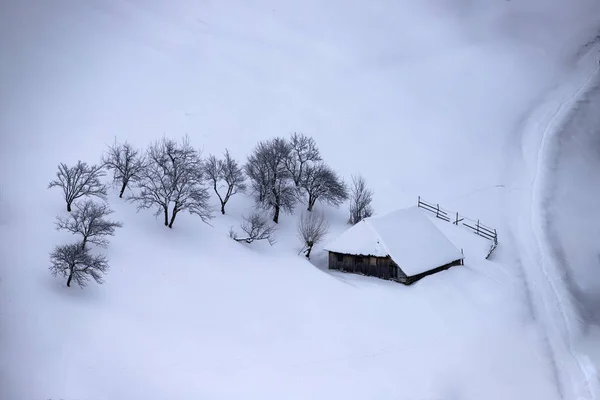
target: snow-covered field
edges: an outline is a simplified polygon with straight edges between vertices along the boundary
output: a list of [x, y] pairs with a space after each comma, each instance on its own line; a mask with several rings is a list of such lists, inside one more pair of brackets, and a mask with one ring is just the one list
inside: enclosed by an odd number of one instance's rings
[[[596, 111], [600, 101], [600, 80], [596, 78], [592, 89], [577, 105], [578, 110], [563, 128], [560, 140], [560, 152], [556, 162], [556, 170], [560, 178], [552, 188], [556, 193], [551, 200], [550, 207], [551, 213], [557, 217], [551, 224], [554, 236], [564, 247], [562, 251], [558, 250], [561, 246], [557, 244], [557, 253], [563, 253], [559, 257], [569, 269], [568, 274], [573, 282], [579, 285], [579, 300], [583, 309], [586, 322], [599, 322], [598, 297], [600, 293], [597, 280], [593, 279], [599, 260], [600, 252], [598, 248], [600, 230], [596, 223], [599, 216], [595, 200], [598, 198], [598, 178], [597, 173], [600, 161], [600, 114]], [[562, 231], [573, 232], [580, 231], [580, 235], [561, 235]], [[576, 175], [580, 179], [568, 179]]]
[[[535, 399], [594, 399], [594, 362], [598, 362], [597, 299], [598, 233], [592, 188], [597, 186], [598, 151], [597, 88], [597, 37], [600, 6], [594, 1], [485, 1], [433, 0], [418, 2], [383, 0], [349, 4], [340, 0], [291, 2], [94, 0], [89, 2], [28, 0], [0, 6], [0, 399], [319, 399], [334, 398], [426, 400]], [[110, 193], [116, 218], [124, 222], [108, 249], [111, 268], [103, 285], [67, 288], [63, 280], [50, 277], [48, 255], [54, 245], [72, 240], [71, 236], [54, 230], [54, 216], [66, 213], [59, 192], [46, 188], [60, 162], [98, 162], [104, 146], [116, 137], [141, 147], [165, 135], [177, 139], [186, 134], [205, 153], [219, 154], [227, 147], [241, 163], [258, 140], [287, 135], [297, 130], [315, 138], [326, 161], [346, 178], [360, 171], [375, 192], [375, 211], [382, 213], [415, 204], [418, 195], [498, 228], [501, 245], [490, 261], [484, 260], [488, 243], [465, 230], [435, 222], [468, 255], [464, 265], [427, 278], [409, 287], [372, 278], [326, 271], [326, 254], [316, 248], [312, 264], [297, 255], [300, 245], [294, 234], [298, 215], [282, 215], [275, 245], [235, 243], [227, 234], [253, 206], [249, 196], [233, 197], [226, 216], [216, 215], [211, 227], [186, 214], [180, 215], [173, 230]], [[320, 206], [328, 212], [332, 239], [346, 228], [346, 206], [338, 210]], [[548, 142], [559, 139], [561, 152]]]
[[600, 136], [598, 107], [600, 103], [600, 77], [597, 73], [589, 83], [589, 90], [579, 100], [570, 116], [561, 127], [557, 136], [554, 161], [551, 165], [556, 172], [556, 178], [548, 188], [548, 195], [545, 199], [548, 211], [547, 228], [553, 256], [562, 273], [561, 277], [570, 295], [573, 306], [576, 310], [577, 323], [570, 329], [580, 336], [574, 349], [587, 356], [582, 361], [586, 364], [600, 365], [599, 329], [600, 319], [598, 312], [600, 306], [599, 287], [596, 271], [600, 263], [600, 254], [598, 242], [600, 231], [597, 224], [600, 216], [594, 200], [598, 198], [599, 181], [597, 173], [600, 161]]

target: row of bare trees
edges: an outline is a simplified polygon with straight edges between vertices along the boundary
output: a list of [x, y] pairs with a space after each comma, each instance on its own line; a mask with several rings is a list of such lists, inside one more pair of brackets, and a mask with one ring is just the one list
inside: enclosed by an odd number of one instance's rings
[[278, 223], [281, 212], [292, 213], [298, 202], [304, 202], [309, 212], [313, 210], [315, 204], [318, 200], [337, 207], [347, 200], [349, 196], [348, 188], [336, 172], [323, 161], [314, 139], [294, 132], [289, 139], [279, 137], [259, 142], [249, 157], [245, 166], [245, 171], [251, 182], [251, 189], [257, 206], [272, 213], [273, 222]]
[[[297, 235], [302, 244], [300, 252], [304, 254], [307, 259], [310, 259], [310, 255], [313, 247], [323, 241], [328, 232], [329, 226], [327, 221], [323, 212], [317, 211], [312, 212], [303, 212], [297, 226]], [[231, 228], [229, 234], [233, 240], [250, 244], [256, 241], [266, 240], [271, 246], [275, 241], [274, 234], [276, 230], [275, 225], [269, 223], [268, 219], [257, 212], [253, 212], [249, 217], [244, 217], [241, 226], [241, 230], [245, 233], [241, 236]]]
[[67, 279], [67, 286], [70, 287], [73, 281], [83, 288], [91, 278], [98, 283], [103, 283], [103, 276], [110, 268], [105, 254], [94, 253], [89, 244], [105, 249], [109, 243], [107, 237], [115, 234], [115, 229], [123, 226], [121, 222], [110, 220], [109, 216], [113, 213], [107, 202], [108, 187], [101, 179], [106, 176], [106, 170], [113, 171], [113, 180], [121, 182], [120, 194], [121, 198], [129, 183], [138, 179], [145, 165], [137, 150], [133, 149], [129, 144], [116, 145], [109, 148], [108, 154], [100, 165], [92, 165], [79, 161], [73, 166], [68, 166], [64, 163], [59, 164], [56, 179], [49, 183], [48, 188], [59, 187], [62, 191], [69, 216], [57, 216], [56, 229], [66, 231], [79, 236], [79, 242], [56, 246], [50, 254], [50, 271], [55, 276], [61, 276]]
[[[277, 224], [281, 213], [292, 213], [299, 202], [306, 204], [308, 213], [303, 213], [296, 230], [303, 246], [301, 251], [309, 259], [313, 247], [323, 240], [328, 230], [328, 224], [323, 213], [313, 212], [316, 202], [320, 201], [336, 207], [349, 200], [349, 223], [354, 224], [374, 214], [371, 205], [374, 193], [367, 187], [365, 179], [359, 175], [353, 175], [350, 189], [336, 172], [323, 161], [316, 143], [313, 139], [302, 134], [294, 133], [288, 139], [280, 137], [259, 142], [250, 155], [244, 167], [244, 171], [249, 179], [251, 192], [258, 208], [271, 213], [273, 222]], [[245, 235], [240, 236], [231, 229], [230, 236], [235, 240], [250, 243], [256, 240], [267, 240], [272, 244], [275, 227], [269, 224], [265, 217], [256, 212], [249, 217], [245, 218], [241, 228]]]
[[298, 202], [306, 203], [308, 211], [312, 211], [318, 200], [336, 207], [350, 199], [349, 223], [353, 224], [373, 214], [371, 205], [373, 193], [367, 186], [363, 177], [359, 175], [353, 176], [350, 188], [336, 172], [323, 161], [314, 139], [295, 132], [290, 138], [276, 138], [259, 142], [250, 155], [242, 168], [226, 149], [222, 159], [210, 154], [204, 161], [199, 151], [192, 147], [187, 136], [179, 143], [171, 139], [164, 138], [152, 144], [143, 154], [128, 143], [114, 143], [102, 157], [102, 165], [90, 165], [80, 161], [72, 168], [61, 162], [56, 178], [48, 187], [59, 187], [63, 190], [67, 211], [71, 212], [72, 202], [83, 196], [93, 196], [106, 199], [107, 187], [100, 179], [106, 174], [105, 170], [112, 172], [112, 180], [119, 188], [119, 197], [123, 197], [127, 188], [133, 189], [126, 200], [137, 203], [138, 209], [155, 209], [157, 216], [163, 214], [164, 225], [172, 228], [177, 215], [183, 211], [198, 215], [205, 223], [212, 218], [212, 210], [209, 204], [209, 184], [220, 201], [220, 212], [225, 215], [226, 205], [233, 195], [247, 192], [247, 179], [257, 207], [271, 213], [273, 222], [278, 223], [282, 212], [292, 213]]
[[[327, 223], [322, 213], [312, 214], [317, 201], [338, 207], [349, 199], [349, 223], [354, 224], [373, 214], [371, 203], [373, 194], [361, 176], [353, 176], [350, 188], [337, 173], [324, 162], [314, 139], [303, 134], [295, 133], [288, 138], [279, 137], [259, 142], [242, 167], [226, 149], [221, 159], [211, 154], [204, 160], [200, 152], [191, 145], [187, 136], [179, 142], [166, 138], [156, 141], [143, 152], [126, 143], [113, 142], [104, 153], [100, 164], [93, 166], [79, 160], [74, 166], [59, 164], [56, 179], [50, 182], [48, 188], [61, 188], [69, 217], [58, 217], [57, 228], [81, 235], [81, 242], [71, 245], [57, 246], [51, 254], [51, 273], [66, 276], [68, 287], [73, 279], [82, 286], [90, 277], [99, 283], [108, 266], [105, 256], [90, 254], [87, 243], [105, 247], [108, 243], [107, 236], [112, 236], [121, 223], [106, 219], [112, 212], [106, 203], [109, 186], [102, 181], [107, 172], [111, 173], [112, 184], [118, 187], [120, 199], [129, 191], [126, 200], [137, 205], [138, 210], [153, 209], [156, 216], [162, 215], [165, 226], [172, 228], [179, 213], [184, 212], [199, 216], [206, 224], [214, 217], [209, 201], [211, 187], [219, 200], [221, 213], [225, 214], [227, 204], [233, 195], [250, 192], [258, 209], [270, 213], [273, 223], [278, 224], [281, 213], [292, 213], [298, 203], [305, 203], [308, 213], [302, 216], [298, 228], [298, 233], [303, 242], [305, 254], [309, 257], [313, 246], [322, 239], [327, 229]], [[230, 236], [235, 240], [248, 243], [258, 240], [267, 240], [272, 244], [275, 228], [261, 212], [256, 211], [244, 219], [241, 236], [231, 229]], [[94, 202], [94, 198], [104, 203]]]
[[[89, 167], [84, 163], [79, 162], [76, 167], [77, 171], [63, 165], [59, 170], [57, 182], [74, 182], [63, 187], [69, 213], [67, 217], [57, 216], [56, 230], [64, 230], [79, 236], [80, 240], [74, 243], [56, 246], [50, 254], [51, 265], [50, 270], [54, 276], [61, 276], [67, 279], [67, 287], [74, 281], [83, 288], [91, 278], [98, 283], [103, 283], [103, 275], [109, 270], [109, 264], [105, 255], [90, 252], [89, 243], [105, 249], [109, 243], [107, 236], [113, 236], [117, 227], [122, 227], [122, 223], [108, 219], [113, 212], [106, 202], [106, 187], [98, 184], [101, 171], [95, 166]], [[95, 201], [90, 197], [99, 197], [103, 202]], [[81, 185], [81, 180], [87, 180], [87, 184]], [[50, 187], [56, 186], [54, 181], [50, 183]]]
[[352, 176], [352, 183], [350, 188], [334, 170], [324, 162], [314, 139], [299, 133], [293, 133], [289, 139], [279, 137], [257, 143], [244, 168], [251, 183], [252, 194], [258, 206], [272, 213], [274, 222], [278, 223], [281, 212], [292, 213], [298, 202], [306, 203], [308, 211], [312, 212], [317, 200], [338, 208], [345, 201], [350, 200], [350, 216], [347, 222], [354, 224], [373, 214], [371, 203], [373, 199], [373, 192], [367, 187], [365, 179], [359, 175]]
[[[303, 244], [303, 250], [308, 259], [314, 245], [323, 240], [328, 226], [323, 213], [313, 213], [316, 202], [320, 201], [338, 208], [345, 201], [350, 200], [350, 214], [348, 222], [354, 224], [367, 217], [371, 216], [373, 212], [371, 205], [373, 193], [367, 186], [363, 177], [359, 175], [352, 176], [350, 188], [334, 170], [324, 162], [314, 139], [295, 132], [288, 138], [279, 137], [259, 142], [250, 154], [243, 169], [250, 182], [251, 194], [254, 198], [257, 209], [261, 209], [271, 214], [273, 223], [278, 224], [281, 213], [292, 213], [298, 203], [306, 204], [308, 213], [303, 213], [298, 226], [298, 234]], [[250, 243], [256, 240], [267, 240], [272, 244], [275, 227], [269, 224], [266, 218], [255, 211], [250, 217], [245, 217], [241, 228], [244, 233], [241, 237], [231, 229], [230, 236], [235, 240]]]

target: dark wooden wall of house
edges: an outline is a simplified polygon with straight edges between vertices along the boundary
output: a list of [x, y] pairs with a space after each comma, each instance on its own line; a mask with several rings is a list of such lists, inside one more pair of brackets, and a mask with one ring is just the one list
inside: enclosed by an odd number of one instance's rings
[[331, 269], [377, 277], [385, 279], [397, 280], [401, 282], [405, 281], [407, 277], [390, 257], [378, 257], [360, 256], [329, 252], [329, 269]]
[[407, 276], [390, 257], [376, 257], [360, 256], [329, 252], [329, 269], [337, 270], [382, 278], [382, 279], [395, 280], [409, 285], [429, 275], [446, 270], [454, 266], [462, 265], [461, 259], [455, 261], [423, 273], [411, 276]]

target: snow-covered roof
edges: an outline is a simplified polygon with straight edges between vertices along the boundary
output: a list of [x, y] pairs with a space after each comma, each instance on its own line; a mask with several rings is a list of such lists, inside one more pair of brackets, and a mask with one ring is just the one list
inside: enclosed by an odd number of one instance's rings
[[368, 218], [356, 224], [326, 246], [325, 250], [338, 253], [358, 255], [383, 257], [390, 256], [407, 275], [411, 276], [428, 271], [449, 263], [463, 258], [462, 254], [450, 241], [427, 217], [422, 210], [416, 207], [405, 208], [380, 216]]

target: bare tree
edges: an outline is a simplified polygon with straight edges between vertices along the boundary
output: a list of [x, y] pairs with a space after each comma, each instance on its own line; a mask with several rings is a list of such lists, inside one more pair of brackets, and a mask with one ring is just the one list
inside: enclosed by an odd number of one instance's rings
[[314, 212], [303, 213], [298, 225], [298, 238], [302, 241], [303, 245], [302, 251], [303, 251], [307, 259], [310, 259], [310, 255], [312, 250], [315, 245], [323, 241], [328, 231], [329, 227], [328, 223], [323, 213], [318, 211]]
[[292, 213], [296, 200], [296, 190], [293, 183], [292, 176], [286, 165], [291, 153], [291, 148], [284, 138], [276, 138], [267, 141], [263, 141], [258, 143], [251, 156], [249, 156], [245, 167], [246, 174], [251, 180], [253, 192], [257, 205], [267, 210], [272, 210], [273, 214], [273, 222], [278, 223], [280, 212], [282, 211]]
[[244, 222], [242, 223], [241, 228], [245, 233], [244, 237], [239, 237], [231, 227], [229, 234], [231, 238], [239, 242], [251, 243], [255, 241], [266, 240], [272, 245], [274, 244], [274, 233], [276, 229], [274, 225], [270, 225], [266, 218], [262, 217], [259, 213], [254, 212], [248, 217], [243, 217]]
[[107, 152], [103, 155], [102, 160], [104, 167], [113, 172], [113, 182], [120, 185], [120, 190], [119, 197], [122, 198], [125, 190], [130, 183], [134, 183], [141, 178], [141, 174], [145, 167], [145, 160], [140, 154], [139, 150], [135, 149], [127, 142], [119, 143], [115, 140], [114, 144], [108, 147]]
[[78, 161], [76, 165], [70, 168], [66, 164], [62, 163], [58, 165], [57, 179], [50, 182], [47, 188], [58, 187], [62, 188], [67, 206], [67, 211], [71, 212], [71, 206], [74, 200], [84, 196], [95, 196], [106, 200], [107, 191], [106, 186], [99, 179], [105, 175], [102, 166], [95, 165], [89, 166], [86, 162]]
[[362, 219], [367, 218], [373, 215], [373, 210], [371, 205], [373, 197], [373, 191], [367, 187], [365, 179], [360, 175], [352, 175], [352, 184], [350, 194], [350, 203], [349, 208], [350, 214], [348, 223], [353, 225], [361, 221]]
[[[247, 187], [245, 183], [245, 176], [243, 170], [231, 156], [227, 148], [223, 159], [218, 159], [211, 154], [204, 163], [204, 170], [207, 177], [212, 183], [215, 192], [220, 200], [221, 208], [221, 213], [225, 215], [225, 206], [232, 195], [245, 192]], [[219, 189], [224, 189], [224, 194], [219, 193]], [[224, 183], [219, 185], [220, 181]]]
[[304, 173], [307, 165], [321, 161], [320, 153], [313, 138], [300, 133], [293, 133], [289, 139], [290, 155], [286, 160], [286, 167], [290, 173], [296, 187], [300, 187], [304, 177]]
[[140, 174], [140, 180], [136, 182], [137, 192], [128, 197], [129, 201], [137, 202], [138, 209], [157, 208], [156, 215], [164, 214], [164, 225], [172, 228], [177, 214], [182, 211], [197, 215], [206, 223], [212, 218], [212, 210], [208, 203], [209, 197], [208, 191], [204, 186], [204, 170], [199, 153], [189, 144], [189, 140], [186, 136], [180, 144], [173, 140], [164, 138], [150, 146], [147, 152], [147, 164]]
[[75, 210], [67, 218], [57, 217], [56, 228], [66, 230], [74, 234], [78, 234], [82, 235], [82, 248], [84, 248], [88, 242], [106, 248], [109, 242], [106, 236], [113, 236], [116, 228], [122, 227], [122, 223], [106, 219], [106, 217], [113, 213], [105, 203], [100, 204], [96, 203], [90, 199], [88, 199], [81, 203], [75, 203]]
[[62, 276], [67, 278], [67, 286], [70, 287], [73, 280], [81, 287], [86, 286], [87, 282], [90, 278], [94, 279], [99, 284], [103, 283], [102, 276], [108, 271], [109, 267], [106, 257], [103, 255], [91, 255], [88, 250], [79, 243], [74, 243], [66, 245], [56, 246], [54, 250], [50, 255], [51, 263], [50, 270], [53, 276]]
[[323, 163], [313, 165], [307, 165], [305, 172], [305, 176], [301, 182], [301, 186], [308, 198], [308, 211], [312, 211], [317, 200], [320, 200], [338, 208], [348, 197], [348, 190], [342, 179], [328, 166]]

